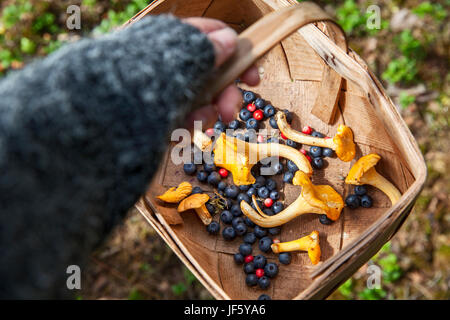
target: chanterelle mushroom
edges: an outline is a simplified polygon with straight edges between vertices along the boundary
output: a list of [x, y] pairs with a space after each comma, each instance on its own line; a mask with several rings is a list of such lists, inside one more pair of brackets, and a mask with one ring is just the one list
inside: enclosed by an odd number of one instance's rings
[[275, 115], [278, 127], [283, 134], [288, 138], [299, 143], [309, 145], [329, 148], [333, 149], [341, 160], [347, 162], [352, 160], [355, 156], [355, 147], [352, 130], [348, 127], [344, 125], [339, 125], [336, 135], [332, 138], [319, 138], [304, 134], [291, 128], [286, 120], [286, 116], [284, 112], [277, 112]]
[[188, 182], [181, 182], [177, 188], [173, 187], [168, 189], [165, 193], [157, 197], [158, 198], [163, 201], [170, 203], [177, 203], [183, 199], [187, 196], [192, 192], [192, 185]]
[[206, 194], [202, 194], [194, 194], [184, 199], [179, 205], [177, 209], [178, 212], [183, 212], [190, 209], [194, 209], [201, 220], [202, 220], [203, 224], [208, 225], [212, 222], [212, 218], [205, 205], [205, 203], [211, 198]]
[[258, 206], [255, 198], [253, 195], [253, 201], [258, 211], [257, 213], [246, 201], [241, 201], [240, 206], [243, 213], [257, 225], [268, 228], [282, 225], [295, 218], [303, 214], [309, 213], [326, 214], [328, 218], [334, 221], [338, 219], [344, 205], [342, 198], [331, 186], [325, 185], [313, 185], [307, 175], [301, 171], [296, 171], [292, 184], [302, 186], [301, 193], [297, 199], [282, 211], [275, 215], [269, 216], [263, 213]]
[[358, 185], [362, 185], [366, 184], [371, 185], [377, 188], [386, 194], [389, 198], [393, 206], [398, 201], [401, 196], [400, 192], [394, 185], [381, 175], [375, 170], [375, 166], [381, 158], [378, 154], [370, 154], [360, 158], [352, 167], [349, 172], [344, 182], [348, 184]]
[[[296, 149], [288, 146], [276, 143], [249, 143], [226, 135], [222, 133], [213, 146], [214, 158], [214, 162], [216, 166], [222, 167], [228, 170], [232, 173], [234, 184], [239, 185], [246, 185], [255, 183], [255, 179], [251, 173], [251, 169], [256, 163], [262, 159], [274, 156], [286, 158], [294, 162], [299, 169], [309, 176], [312, 176], [312, 168], [310, 163], [304, 155]], [[211, 148], [211, 140], [204, 134], [198, 131], [194, 131], [194, 144], [203, 151], [207, 150]]]
[[275, 243], [271, 245], [272, 251], [276, 253], [295, 251], [307, 251], [312, 264], [316, 264], [320, 261], [321, 251], [319, 243], [319, 232], [314, 230], [311, 234], [296, 240], [280, 243]]

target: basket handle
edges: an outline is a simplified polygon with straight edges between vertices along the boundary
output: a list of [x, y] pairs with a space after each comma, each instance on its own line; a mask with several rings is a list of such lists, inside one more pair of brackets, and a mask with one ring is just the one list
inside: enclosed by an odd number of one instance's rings
[[215, 73], [214, 79], [204, 92], [208, 95], [203, 97], [202, 104], [209, 103], [211, 99], [224, 89], [228, 85], [234, 81], [258, 59], [280, 42], [299, 29], [307, 24], [322, 21], [328, 21], [333, 22], [332, 18], [317, 5], [310, 2], [302, 2], [302, 3], [291, 5], [269, 13], [246, 29], [238, 36], [236, 53], [220, 67]]

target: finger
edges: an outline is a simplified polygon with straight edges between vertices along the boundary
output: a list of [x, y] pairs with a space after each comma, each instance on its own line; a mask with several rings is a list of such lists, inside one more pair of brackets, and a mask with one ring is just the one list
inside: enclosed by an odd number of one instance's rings
[[248, 69], [241, 75], [240, 80], [250, 86], [256, 86], [260, 81], [260, 77], [259, 75], [258, 68], [254, 65]]
[[181, 20], [192, 25], [199, 29], [202, 32], [206, 34], [217, 30], [226, 28], [227, 26], [225, 23], [219, 20], [209, 18], [195, 17], [192, 17]]
[[232, 56], [236, 48], [237, 44], [237, 34], [232, 28], [226, 27], [227, 28], [217, 30], [210, 33], [208, 35], [209, 40], [213, 43], [215, 54], [215, 67], [219, 66], [225, 61]]
[[234, 119], [236, 114], [239, 110], [239, 108], [242, 102], [242, 95], [238, 88], [234, 85], [229, 85], [220, 93], [215, 102], [217, 107], [217, 111], [221, 117], [221, 120], [226, 123], [228, 123]]
[[203, 130], [204, 130], [210, 127], [216, 120], [217, 122], [218, 114], [216, 108], [216, 106], [212, 105], [208, 105], [194, 111], [188, 115], [188, 116], [185, 123], [185, 127], [189, 129], [193, 129], [194, 125], [194, 121], [201, 121], [202, 126]]

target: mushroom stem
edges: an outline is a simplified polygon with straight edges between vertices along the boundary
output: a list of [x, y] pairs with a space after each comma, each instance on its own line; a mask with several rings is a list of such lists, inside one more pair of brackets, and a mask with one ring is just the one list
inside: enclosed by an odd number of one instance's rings
[[193, 135], [193, 142], [202, 152], [208, 151], [208, 149], [212, 147], [212, 140], [205, 134], [202, 131], [198, 130], [194, 130]]
[[320, 259], [321, 252], [319, 244], [319, 231], [314, 231], [309, 235], [305, 236], [296, 240], [290, 241], [289, 242], [275, 243], [271, 245], [272, 251], [275, 253], [287, 252], [296, 251], [307, 251], [312, 264], [317, 264]]
[[401, 196], [401, 194], [397, 188], [388, 180], [378, 173], [374, 168], [370, 168], [360, 180], [360, 184], [366, 184], [371, 185], [380, 190], [388, 196], [393, 206], [398, 200]]
[[302, 144], [321, 147], [329, 148], [335, 151], [339, 158], [343, 161], [347, 162], [352, 160], [355, 155], [355, 146], [353, 140], [353, 134], [350, 128], [343, 125], [339, 125], [337, 134], [332, 138], [319, 138], [304, 134], [291, 128], [287, 122], [286, 117], [284, 112], [279, 111], [274, 115], [279, 129], [287, 138]]
[[209, 225], [212, 221], [212, 217], [208, 211], [205, 205], [203, 205], [199, 208], [196, 208], [195, 210], [199, 218], [200, 218], [204, 225]]

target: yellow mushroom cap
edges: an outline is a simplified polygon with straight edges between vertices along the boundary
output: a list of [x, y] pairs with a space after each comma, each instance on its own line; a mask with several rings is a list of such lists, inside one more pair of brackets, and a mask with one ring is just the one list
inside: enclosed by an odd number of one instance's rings
[[184, 199], [179, 205], [177, 209], [178, 212], [183, 212], [190, 209], [195, 209], [200, 208], [208, 201], [210, 197], [206, 194], [194, 194]]
[[307, 201], [309, 205], [320, 209], [324, 211], [329, 219], [336, 221], [339, 217], [342, 210], [344, 206], [344, 202], [342, 198], [331, 186], [327, 185], [313, 185], [309, 178], [306, 174], [301, 171], [297, 171], [293, 179], [293, 184], [298, 185], [302, 187], [301, 193], [303, 198]]
[[333, 137], [333, 141], [336, 146], [335, 150], [337, 155], [341, 160], [346, 162], [351, 161], [355, 157], [356, 149], [355, 144], [353, 140], [353, 135], [352, 130], [348, 127], [344, 125], [339, 125], [336, 135]]
[[378, 154], [370, 154], [360, 158], [352, 167], [349, 172], [345, 180], [345, 183], [350, 184], [354, 184], [358, 185], [360, 183], [359, 181], [364, 174], [375, 166], [381, 158]]

